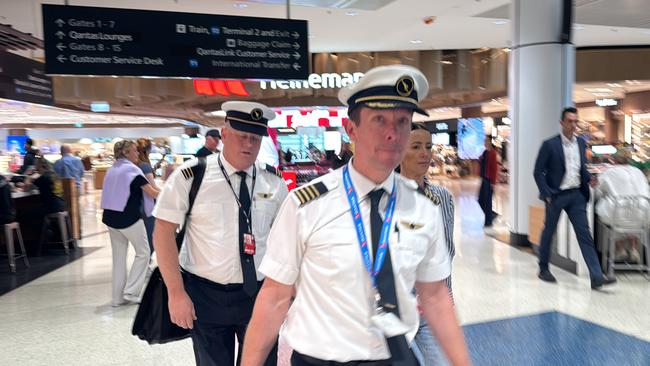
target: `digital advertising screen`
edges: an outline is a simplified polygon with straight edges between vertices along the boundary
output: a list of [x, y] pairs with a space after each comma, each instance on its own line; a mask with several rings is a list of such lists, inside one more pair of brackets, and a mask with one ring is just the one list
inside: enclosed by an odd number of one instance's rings
[[25, 143], [28, 137], [23, 135], [17, 136], [11, 136], [11, 135], [6, 137], [7, 149], [8, 153], [13, 154], [17, 153], [23, 155], [26, 153], [25, 148]]
[[469, 118], [467, 119], [459, 119], [458, 124], [457, 140], [458, 144], [458, 155], [460, 159], [479, 159], [484, 150], [485, 138], [486, 137], [482, 119], [478, 118]]
[[325, 153], [325, 147], [324, 128], [318, 127], [302, 127], [297, 129], [295, 134], [278, 135], [277, 139], [285, 156], [290, 150], [292, 163], [317, 162], [321, 160]]
[[449, 145], [450, 143], [450, 134], [448, 133], [436, 133], [432, 134], [432, 144], [435, 145]]

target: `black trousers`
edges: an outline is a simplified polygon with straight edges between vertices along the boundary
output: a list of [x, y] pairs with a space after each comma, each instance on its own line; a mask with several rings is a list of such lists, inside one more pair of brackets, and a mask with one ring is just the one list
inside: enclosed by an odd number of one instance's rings
[[[237, 359], [237, 365], [240, 364], [246, 330], [251, 317], [254, 303], [256, 297], [251, 298], [244, 292], [242, 284], [222, 285], [184, 271], [183, 272], [184, 284], [187, 292], [193, 302], [197, 319], [194, 323], [194, 328], [190, 330], [197, 366], [232, 366], [235, 362], [235, 338], [238, 342]], [[266, 361], [264, 366], [277, 366], [277, 361], [277, 342]]]
[[547, 270], [549, 265], [552, 241], [560, 215], [563, 210], [566, 212], [575, 232], [581, 252], [590, 273], [591, 278], [601, 279], [603, 275], [593, 238], [590, 232], [587, 215], [586, 208], [587, 201], [578, 188], [561, 192], [552, 198], [551, 203], [546, 202], [545, 223], [540, 242], [539, 255], [539, 266], [541, 270]]
[[292, 355], [291, 362], [291, 366], [420, 366], [404, 335], [399, 335], [387, 339], [387, 343], [391, 355], [391, 359], [385, 360], [357, 361], [339, 362], [322, 360], [298, 353], [294, 351]]
[[309, 356], [303, 355], [299, 353], [294, 351], [291, 357], [291, 365], [294, 366], [390, 366], [392, 365], [390, 360], [364, 361], [355, 361], [343, 362], [329, 361], [317, 359]]
[[483, 212], [485, 217], [484, 226], [488, 227], [492, 226], [493, 221], [496, 215], [492, 208], [493, 189], [490, 181], [486, 178], [482, 178], [481, 187], [480, 185], [478, 200], [480, 206]]

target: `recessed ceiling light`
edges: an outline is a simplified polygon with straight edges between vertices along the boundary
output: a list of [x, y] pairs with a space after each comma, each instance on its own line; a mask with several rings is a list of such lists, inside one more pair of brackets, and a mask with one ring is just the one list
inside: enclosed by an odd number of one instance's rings
[[345, 13], [345, 15], [350, 16], [354, 16], [358, 15], [358, 12], [354, 11], [349, 11]]
[[419, 44], [423, 43], [423, 41], [418, 39], [414, 39], [416, 40], [410, 40], [409, 42], [412, 44]]
[[584, 26], [578, 25], [574, 25], [573, 28], [573, 30], [577, 31], [582, 30], [586, 29], [585, 28]]
[[501, 19], [493, 21], [493, 24], [498, 25], [504, 25], [508, 23], [509, 22], [508, 20]]
[[248, 6], [248, 4], [242, 3], [236, 3], [232, 5], [236, 8], [247, 8]]
[[444, 60], [439, 62], [442, 64], [449, 65], [453, 64], [453, 62], [452, 61]]
[[610, 87], [617, 88], [621, 88], [622, 86], [621, 84], [617, 83], [608, 83], [606, 84]]

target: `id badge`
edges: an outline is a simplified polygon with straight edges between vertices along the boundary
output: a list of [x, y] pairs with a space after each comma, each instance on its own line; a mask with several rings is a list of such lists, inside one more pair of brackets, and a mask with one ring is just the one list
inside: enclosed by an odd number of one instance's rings
[[256, 251], [256, 248], [255, 239], [253, 235], [248, 233], [244, 233], [246, 234], [243, 234], [244, 244], [244, 253], [248, 255], [254, 255]]
[[410, 329], [393, 313], [389, 312], [386, 312], [382, 310], [378, 310], [375, 315], [371, 317], [371, 322], [382, 331], [386, 338], [388, 338], [407, 333]]

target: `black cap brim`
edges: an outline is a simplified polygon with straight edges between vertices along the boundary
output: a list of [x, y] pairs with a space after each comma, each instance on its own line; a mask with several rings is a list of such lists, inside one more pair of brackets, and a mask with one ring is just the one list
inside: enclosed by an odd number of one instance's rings
[[245, 121], [232, 118], [227, 118], [227, 121], [233, 129], [244, 132], [251, 133], [262, 136], [268, 136], [268, 132], [267, 127], [265, 124], [259, 122]]
[[[411, 110], [420, 114], [428, 117], [429, 115], [426, 111], [411, 103], [392, 100], [386, 100], [384, 101], [377, 101], [361, 103], [356, 105], [355, 108], [363, 106], [372, 109], [382, 110], [397, 109], [402, 109]], [[351, 112], [352, 110], [348, 111]]]

